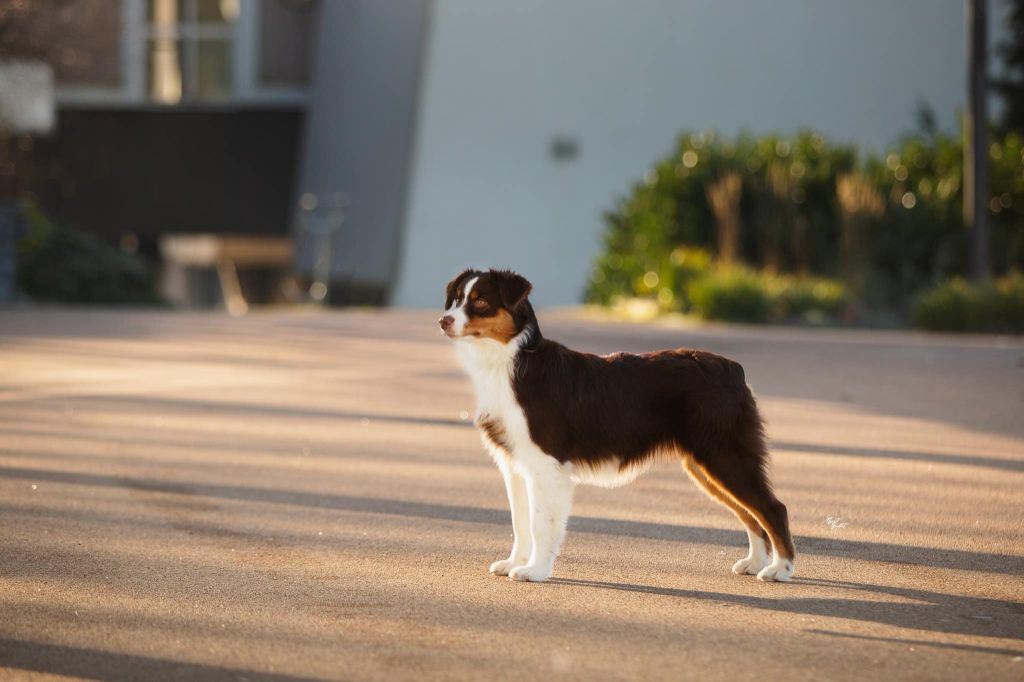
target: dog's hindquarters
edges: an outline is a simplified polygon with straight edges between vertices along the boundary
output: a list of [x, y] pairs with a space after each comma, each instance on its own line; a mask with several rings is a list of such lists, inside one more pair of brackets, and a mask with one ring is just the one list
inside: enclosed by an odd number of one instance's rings
[[[752, 395], [744, 383], [736, 409], [727, 411], [733, 418], [729, 423], [716, 419], [704, 426], [706, 436], [690, 446], [684, 456], [684, 467], [698, 485], [714, 498], [733, 511], [747, 529], [750, 542], [750, 555], [733, 566], [735, 571], [756, 573], [760, 579], [786, 581], [792, 577], [795, 549], [789, 528], [787, 508], [774, 496], [767, 472], [768, 458], [761, 419]], [[766, 539], [773, 551], [772, 563], [767, 565]]]

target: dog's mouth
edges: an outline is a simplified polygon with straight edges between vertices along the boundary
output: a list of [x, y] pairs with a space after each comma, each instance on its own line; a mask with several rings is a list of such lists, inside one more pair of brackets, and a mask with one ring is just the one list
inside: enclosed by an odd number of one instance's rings
[[474, 338], [478, 338], [482, 335], [478, 332], [472, 331], [460, 334], [448, 329], [443, 330], [443, 332], [449, 339], [456, 340]]

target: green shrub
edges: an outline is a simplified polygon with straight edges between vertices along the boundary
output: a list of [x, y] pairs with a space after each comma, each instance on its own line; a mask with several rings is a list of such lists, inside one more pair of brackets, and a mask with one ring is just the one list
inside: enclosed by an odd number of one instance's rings
[[[819, 134], [806, 130], [791, 137], [742, 135], [728, 140], [710, 132], [681, 134], [671, 152], [654, 164], [605, 217], [604, 250], [597, 260], [585, 294], [589, 302], [609, 304], [620, 298], [656, 298], [663, 310], [689, 310], [688, 283], [694, 279], [675, 270], [670, 258], [681, 249], [715, 255], [719, 247], [716, 214], [708, 193], [726, 177], [739, 177], [741, 188], [729, 205], [739, 227], [736, 264], [794, 275], [801, 281], [772, 304], [783, 306], [784, 313], [771, 309], [766, 318], [802, 319], [823, 309], [831, 316], [843, 311], [878, 310], [904, 315], [911, 309], [916, 291], [966, 272], [968, 247], [962, 216], [963, 148], [959, 137], [928, 132], [903, 139], [884, 155], [861, 154], [854, 146], [832, 143]], [[994, 137], [989, 150], [991, 177], [990, 214], [993, 273], [1024, 269], [1024, 137], [1011, 133]], [[808, 298], [807, 281], [820, 278], [841, 278], [846, 289]], [[706, 285], [716, 296], [725, 291], [745, 292], [742, 276], [728, 283]], [[845, 196], [836, 189], [844, 182], [859, 191]], [[807, 300], [815, 300], [813, 310], [805, 309]]]
[[742, 322], [796, 322], [819, 324], [836, 321], [848, 303], [844, 287], [836, 281], [819, 278], [805, 278], [786, 275], [778, 276], [735, 267], [717, 269], [692, 282], [688, 294], [694, 312], [706, 319]]
[[913, 312], [913, 320], [916, 326], [935, 331], [974, 332], [999, 332], [1024, 333], [1024, 274], [1013, 273], [1006, 277], [986, 285], [971, 284], [961, 278], [955, 278], [925, 292], [919, 296]]
[[689, 289], [692, 282], [705, 276], [711, 271], [711, 255], [705, 248], [676, 247], [661, 261], [652, 260], [636, 263], [632, 257], [610, 254], [601, 257], [592, 274], [587, 295], [589, 301], [609, 305], [622, 298], [646, 298], [656, 300], [659, 308], [665, 312], [690, 310]]
[[997, 281], [996, 286], [998, 294], [996, 312], [996, 319], [1000, 320], [1006, 330], [1015, 333], [1024, 333], [1024, 274], [1016, 271]]
[[697, 280], [690, 286], [689, 297], [695, 311], [705, 319], [744, 322], [764, 322], [768, 320], [770, 308], [770, 296], [763, 280], [757, 273], [741, 268], [720, 271]]
[[34, 206], [28, 204], [22, 208], [28, 230], [18, 245], [16, 282], [20, 291], [34, 300], [61, 302], [155, 304], [160, 302], [151, 268], [141, 257], [126, 253], [99, 240], [92, 235], [55, 224]]
[[773, 305], [773, 319], [780, 320], [797, 321], [815, 324], [833, 321], [839, 318], [848, 304], [848, 297], [842, 284], [834, 280], [819, 278], [781, 276], [774, 279], [771, 298]]

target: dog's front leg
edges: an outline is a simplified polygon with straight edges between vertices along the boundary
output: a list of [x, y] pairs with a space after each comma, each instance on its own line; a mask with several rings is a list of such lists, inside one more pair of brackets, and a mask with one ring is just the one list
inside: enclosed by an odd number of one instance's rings
[[530, 526], [530, 511], [526, 483], [523, 477], [513, 471], [508, 461], [500, 461], [499, 466], [504, 478], [511, 514], [514, 536], [512, 548], [508, 559], [497, 561], [491, 564], [489, 569], [492, 574], [503, 576], [508, 575], [513, 568], [526, 565], [531, 555], [532, 541]]
[[571, 509], [574, 484], [564, 466], [553, 458], [537, 450], [528, 457], [520, 472], [525, 480], [529, 504], [532, 548], [528, 564], [512, 569], [508, 576], [514, 580], [540, 582], [550, 577], [563, 539]]

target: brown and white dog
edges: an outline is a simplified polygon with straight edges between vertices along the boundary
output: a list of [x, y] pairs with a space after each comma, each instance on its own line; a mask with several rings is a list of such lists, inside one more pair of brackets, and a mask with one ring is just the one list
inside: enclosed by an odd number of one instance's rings
[[477, 399], [476, 422], [483, 441], [504, 476], [515, 537], [509, 558], [491, 564], [490, 572], [523, 581], [543, 581], [551, 576], [570, 514], [574, 484], [583, 483], [612, 487], [633, 481], [658, 458], [677, 458], [699, 487], [734, 512], [748, 532], [749, 554], [734, 564], [733, 572], [754, 574], [763, 581], [789, 581], [794, 573], [794, 548], [785, 507], [774, 495], [767, 477], [767, 456], [761, 419], [739, 363], [705, 351], [678, 349], [636, 355], [624, 353], [602, 356], [577, 352], [543, 337], [528, 297], [533, 285], [512, 271], [464, 271], [447, 285], [445, 312], [438, 322], [446, 335], [454, 340], [458, 356], [473, 382]]

